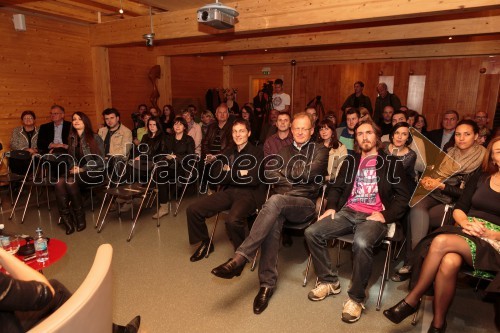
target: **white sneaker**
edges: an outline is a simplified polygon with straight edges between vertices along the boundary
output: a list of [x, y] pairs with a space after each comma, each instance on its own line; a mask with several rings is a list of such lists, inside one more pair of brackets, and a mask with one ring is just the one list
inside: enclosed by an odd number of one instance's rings
[[335, 282], [336, 283], [322, 282], [318, 283], [315, 288], [310, 291], [308, 295], [308, 298], [313, 301], [319, 301], [325, 299], [327, 296], [339, 294], [341, 292], [340, 283], [339, 281]]
[[365, 309], [364, 305], [355, 301], [350, 298], [349, 298], [344, 302], [343, 307], [342, 315], [341, 317], [343, 321], [349, 323], [353, 323], [360, 319], [362, 312], [363, 309]]
[[153, 219], [157, 219], [162, 217], [168, 214], [169, 214], [169, 207], [168, 203], [166, 204], [160, 204], [159, 211], [152, 216]]

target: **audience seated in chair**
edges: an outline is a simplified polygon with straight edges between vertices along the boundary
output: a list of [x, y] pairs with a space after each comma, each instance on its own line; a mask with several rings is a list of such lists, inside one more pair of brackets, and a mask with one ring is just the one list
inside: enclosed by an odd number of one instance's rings
[[226, 220], [226, 228], [230, 239], [235, 249], [239, 247], [248, 234], [247, 218], [261, 206], [265, 197], [265, 193], [259, 185], [261, 185], [259, 168], [263, 157], [261, 151], [248, 141], [251, 135], [251, 130], [249, 122], [240, 117], [232, 124], [232, 134], [234, 145], [226, 149], [223, 154], [214, 161], [209, 171], [220, 176], [214, 179], [221, 189], [212, 195], [203, 197], [189, 206], [186, 211], [190, 244], [201, 243], [190, 259], [193, 262], [200, 260], [214, 250], [213, 244], [209, 244], [209, 236], [205, 219], [225, 210], [230, 211]]
[[[458, 273], [464, 263], [473, 269], [476, 276], [489, 276], [494, 279], [485, 291], [494, 292], [497, 299], [500, 282], [500, 217], [500, 137], [491, 141], [483, 160], [480, 173], [475, 173], [468, 183], [462, 195], [456, 204], [453, 216], [456, 226], [444, 226], [422, 240], [415, 249], [411, 262], [414, 266], [410, 293], [401, 301], [384, 312], [384, 315], [394, 323], [399, 323], [417, 310], [421, 297], [434, 285], [433, 319], [428, 332], [445, 332], [447, 324], [446, 319], [448, 310], [453, 301]], [[462, 130], [460, 124], [457, 128], [456, 144], [461, 142]]]
[[[165, 150], [165, 161], [161, 162], [167, 166], [161, 166], [157, 173], [158, 177], [159, 202], [160, 206], [159, 211], [152, 216], [153, 219], [160, 218], [169, 213], [169, 182], [174, 182], [178, 187], [178, 180], [182, 177], [190, 176], [187, 173], [194, 161], [189, 161], [195, 158], [195, 141], [188, 133], [188, 124], [184, 117], [176, 117], [173, 121], [173, 134], [167, 136]], [[190, 178], [185, 180], [189, 182]]]
[[[39, 129], [35, 126], [36, 116], [33, 111], [28, 110], [22, 112], [21, 116], [22, 126], [14, 128], [10, 141], [10, 151], [20, 150], [24, 150], [28, 152], [32, 155], [38, 153], [37, 145]], [[29, 163], [29, 159], [27, 162], [9, 161], [10, 170], [14, 173], [22, 175], [26, 173]]]
[[[421, 179], [419, 187], [423, 187], [427, 191], [428, 195], [411, 208], [409, 216], [410, 226], [410, 237], [406, 239], [409, 243], [407, 247], [408, 253], [428, 234], [430, 227], [436, 227], [440, 226], [445, 205], [456, 202], [462, 193], [469, 179], [475, 172], [479, 172], [479, 168], [486, 149], [475, 142], [478, 134], [478, 128], [475, 122], [471, 120], [461, 120], [456, 128], [454, 141], [456, 145], [448, 151], [448, 155], [435, 170], [433, 170], [431, 176], [425, 176]], [[406, 262], [391, 279], [394, 281], [403, 281], [408, 278], [411, 268]]]
[[68, 148], [68, 139], [71, 126], [71, 122], [64, 120], [65, 111], [63, 107], [58, 105], [53, 105], [51, 108], [50, 113], [52, 121], [42, 125], [40, 127], [37, 143], [37, 147], [40, 154], [62, 152], [66, 152]]
[[81, 187], [102, 183], [104, 178], [104, 146], [100, 137], [94, 133], [90, 120], [87, 115], [81, 112], [75, 112], [72, 116], [72, 126], [70, 132], [69, 139], [70, 143], [68, 147], [69, 157], [67, 174], [60, 175], [55, 186], [56, 199], [62, 224], [66, 227], [66, 234], [70, 234], [74, 232], [76, 226], [76, 231], [83, 231], [86, 227], [85, 212], [83, 208], [83, 202], [80, 190]]
[[282, 162], [281, 166], [266, 171], [266, 178], [274, 184], [275, 194], [270, 197], [263, 206], [256, 219], [248, 236], [236, 251], [233, 257], [225, 263], [213, 269], [212, 274], [222, 278], [229, 279], [240, 275], [246, 262], [252, 261], [258, 249], [261, 249], [259, 268], [260, 289], [254, 301], [253, 308], [255, 314], [259, 314], [265, 310], [276, 287], [277, 277], [277, 262], [281, 231], [285, 220], [289, 223], [302, 223], [313, 218], [316, 213], [316, 202], [321, 186], [321, 181], [317, 178], [326, 176], [328, 160], [328, 151], [324, 145], [315, 143], [310, 140], [314, 130], [312, 120], [308, 114], [300, 113], [295, 116], [292, 124], [293, 144], [281, 150], [278, 157]]
[[402, 165], [392, 156], [388, 156], [380, 148], [380, 129], [373, 123], [365, 122], [357, 125], [354, 130], [356, 153], [344, 160], [335, 182], [330, 185], [326, 211], [315, 224], [311, 225], [305, 232], [306, 240], [312, 255], [313, 262], [318, 278], [318, 285], [308, 294], [309, 300], [318, 301], [330, 295], [340, 293], [340, 282], [333, 270], [326, 241], [348, 234], [354, 233], [353, 254], [353, 271], [347, 300], [345, 301], [342, 313], [342, 320], [349, 323], [357, 321], [362, 313], [368, 282], [372, 272], [373, 258], [373, 250], [386, 236], [389, 223], [393, 223], [403, 218], [410, 196]]
[[104, 153], [106, 157], [112, 156], [115, 157], [121, 157], [125, 160], [127, 160], [132, 148], [133, 139], [131, 130], [120, 122], [120, 114], [118, 110], [114, 108], [108, 108], [103, 111], [102, 114], [106, 126], [99, 129], [98, 133], [104, 144]]
[[276, 125], [277, 127], [277, 132], [266, 139], [263, 146], [264, 154], [265, 157], [278, 154], [280, 150], [284, 147], [291, 145], [293, 142], [293, 137], [290, 129], [291, 123], [291, 115], [287, 112], [280, 112], [277, 117]]
[[188, 109], [182, 112], [182, 116], [185, 120], [187, 124], [187, 134], [191, 137], [193, 138], [195, 145], [195, 153], [199, 155], [201, 154], [202, 132], [201, 126], [197, 123], [195, 122], [194, 117], [194, 113]]

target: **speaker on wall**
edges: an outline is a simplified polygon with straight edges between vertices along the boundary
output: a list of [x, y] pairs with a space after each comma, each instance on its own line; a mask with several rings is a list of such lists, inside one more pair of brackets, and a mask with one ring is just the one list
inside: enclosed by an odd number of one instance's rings
[[13, 17], [14, 26], [16, 31], [22, 31], [22, 32], [26, 31], [26, 27], [25, 16], [22, 14], [14, 14]]

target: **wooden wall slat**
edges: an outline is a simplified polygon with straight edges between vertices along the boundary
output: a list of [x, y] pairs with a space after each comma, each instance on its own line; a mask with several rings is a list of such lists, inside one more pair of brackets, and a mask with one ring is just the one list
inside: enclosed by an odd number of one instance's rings
[[[494, 114], [494, 101], [498, 92], [498, 87], [494, 83], [493, 88], [487, 87], [484, 81], [480, 86], [480, 77], [485, 76], [478, 71], [489, 57], [471, 57], [469, 58], [432, 59], [400, 61], [365, 62], [310, 63], [306, 62], [298, 63], [295, 78], [294, 105], [294, 112], [302, 111], [308, 102], [317, 95], [321, 95], [325, 111], [333, 110], [339, 114], [340, 108], [347, 96], [353, 92], [353, 83], [358, 80], [364, 81], [365, 85], [364, 93], [369, 96], [373, 104], [377, 96], [376, 87], [378, 80], [379, 74], [395, 76], [394, 91], [404, 106], [407, 98], [409, 77], [412, 73], [416, 75], [426, 75], [426, 83], [424, 96], [423, 113], [426, 117], [430, 129], [439, 128], [442, 112], [449, 109], [455, 109], [463, 116], [474, 114], [478, 104], [487, 109], [490, 114]], [[249, 85], [248, 76], [260, 74], [261, 67], [271, 66], [271, 80], [277, 74], [286, 74], [285, 91], [289, 92], [290, 86], [290, 75], [289, 66], [285, 64], [255, 64], [251, 65], [231, 65], [231, 85], [239, 89], [238, 103], [251, 100], [248, 95]], [[480, 97], [482, 102], [477, 102]]]
[[89, 37], [89, 27], [76, 25], [33, 16], [25, 15], [27, 32], [15, 32], [12, 20], [12, 13], [0, 10], [0, 39], [2, 43], [0, 55], [0, 117], [2, 121], [0, 139], [7, 149], [13, 127], [20, 126], [20, 113], [28, 109], [33, 110], [37, 116], [36, 123], [39, 125], [49, 121], [49, 109], [52, 104], [57, 103], [63, 105], [66, 109], [66, 117], [68, 121], [73, 111], [82, 111], [88, 114], [91, 120], [95, 118], [95, 111]]

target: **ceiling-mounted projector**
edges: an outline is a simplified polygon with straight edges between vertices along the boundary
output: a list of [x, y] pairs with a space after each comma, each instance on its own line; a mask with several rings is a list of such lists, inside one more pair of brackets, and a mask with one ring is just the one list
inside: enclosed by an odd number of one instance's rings
[[217, 2], [217, 3], [208, 4], [198, 9], [197, 14], [197, 18], [198, 22], [208, 25], [217, 29], [228, 29], [233, 28], [235, 23], [235, 19], [239, 14], [234, 8], [229, 7]]

